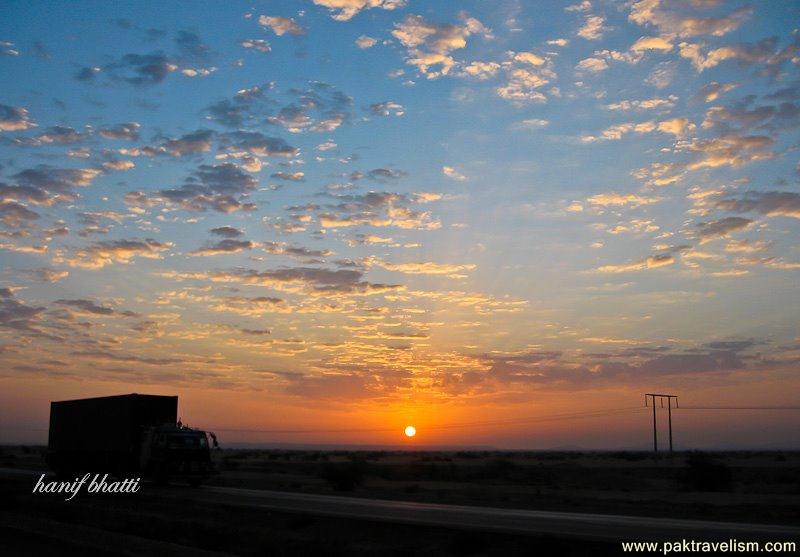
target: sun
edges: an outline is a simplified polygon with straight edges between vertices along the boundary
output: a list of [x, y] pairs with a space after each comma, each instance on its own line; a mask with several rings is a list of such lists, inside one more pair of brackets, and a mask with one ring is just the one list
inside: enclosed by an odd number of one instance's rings
[[415, 436], [416, 434], [416, 429], [413, 425], [408, 425], [407, 427], [406, 425], [404, 432], [406, 436], [410, 438]]

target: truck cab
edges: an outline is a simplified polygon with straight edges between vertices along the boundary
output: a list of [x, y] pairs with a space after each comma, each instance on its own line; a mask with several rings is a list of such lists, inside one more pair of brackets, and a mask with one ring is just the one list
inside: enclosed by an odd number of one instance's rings
[[175, 424], [164, 424], [164, 425], [148, 428], [144, 431], [140, 453], [140, 468], [142, 473], [153, 478], [160, 483], [165, 483], [171, 478], [177, 477], [184, 478], [192, 485], [198, 485], [204, 479], [215, 472], [211, 460], [209, 442], [207, 432]]

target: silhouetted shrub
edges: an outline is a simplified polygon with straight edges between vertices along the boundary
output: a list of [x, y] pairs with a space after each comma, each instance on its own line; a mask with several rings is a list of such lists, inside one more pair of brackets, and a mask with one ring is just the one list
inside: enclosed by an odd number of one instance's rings
[[608, 454], [612, 458], [613, 458], [630, 462], [635, 462], [644, 460], [650, 457], [650, 454], [648, 453], [629, 451], [619, 451]]
[[361, 484], [366, 474], [367, 466], [365, 461], [360, 459], [354, 459], [349, 462], [327, 462], [321, 467], [320, 477], [330, 483], [335, 490], [340, 491], [351, 491], [357, 486]]
[[731, 471], [725, 464], [701, 454], [692, 454], [687, 459], [687, 466], [684, 473], [684, 481], [685, 485], [689, 490], [696, 491], [714, 492], [729, 491], [731, 488], [732, 478]]
[[512, 476], [520, 468], [517, 464], [509, 460], [502, 458], [494, 458], [485, 463], [483, 467], [483, 477], [486, 479], [507, 479]]
[[236, 456], [231, 455], [227, 455], [222, 457], [220, 464], [220, 467], [224, 470], [234, 470], [239, 468], [241, 463], [236, 459]]

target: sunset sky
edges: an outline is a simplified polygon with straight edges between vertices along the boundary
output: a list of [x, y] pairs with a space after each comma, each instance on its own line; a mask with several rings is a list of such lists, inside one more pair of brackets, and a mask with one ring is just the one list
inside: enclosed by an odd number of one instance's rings
[[[183, 421], [219, 431], [224, 442], [254, 442], [648, 448], [651, 432], [641, 393], [671, 391], [687, 406], [795, 406], [800, 386], [800, 133], [800, 3], [669, 0], [555, 2], [379, 0], [310, 0], [290, 2], [3, 2], [0, 13], [0, 442], [45, 440], [49, 401], [132, 392], [180, 395]], [[684, 446], [796, 446], [800, 412], [686, 410], [676, 413], [676, 440]], [[402, 439], [408, 423], [419, 431], [413, 442]]]

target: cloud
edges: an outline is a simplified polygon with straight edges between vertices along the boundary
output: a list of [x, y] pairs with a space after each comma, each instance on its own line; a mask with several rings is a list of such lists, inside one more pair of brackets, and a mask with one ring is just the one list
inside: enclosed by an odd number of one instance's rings
[[281, 17], [277, 16], [271, 16], [261, 15], [258, 20], [259, 25], [271, 28], [274, 33], [279, 36], [286, 34], [297, 36], [305, 35], [305, 30], [292, 18]]
[[755, 253], [763, 251], [769, 248], [770, 246], [769, 242], [745, 240], [730, 240], [725, 247], [725, 252], [738, 253]]
[[263, 53], [267, 53], [271, 52], [271, 48], [270, 44], [266, 41], [262, 39], [246, 39], [240, 42], [241, 46], [247, 49], [251, 49]]
[[90, 132], [81, 132], [70, 127], [62, 126], [53, 126], [48, 128], [41, 133], [31, 138], [19, 138], [15, 139], [15, 144], [31, 146], [52, 145], [64, 145], [76, 143], [86, 140], [90, 136]]
[[49, 194], [45, 190], [32, 186], [10, 186], [0, 182], [0, 196], [6, 201], [23, 201], [37, 205], [49, 205], [51, 200]]
[[270, 177], [273, 178], [286, 181], [299, 182], [305, 182], [305, 175], [303, 171], [290, 172], [280, 171], [280, 172], [271, 173]]
[[403, 106], [398, 103], [391, 101], [386, 101], [384, 102], [371, 104], [369, 107], [370, 111], [373, 115], [386, 117], [391, 115], [398, 116], [403, 116], [405, 113]]
[[84, 299], [59, 299], [52, 302], [56, 305], [66, 307], [80, 315], [112, 316], [135, 317], [140, 316], [134, 312], [128, 311], [118, 311], [111, 307], [105, 306], [98, 304], [92, 300]]
[[755, 161], [771, 159], [776, 155], [768, 149], [775, 143], [772, 138], [765, 136], [745, 136], [734, 134], [727, 134], [714, 138], [693, 140], [685, 146], [686, 150], [697, 154], [696, 158], [685, 166], [690, 170], [706, 168], [716, 168], [724, 166], [732, 166], [737, 167]]
[[377, 44], [378, 40], [375, 38], [365, 35], [361, 35], [356, 39], [355, 43], [359, 49], [369, 49]]
[[32, 278], [41, 282], [50, 283], [55, 283], [65, 279], [69, 276], [69, 272], [50, 268], [39, 268], [37, 269], [33, 269], [27, 272]]
[[228, 282], [263, 286], [279, 290], [291, 291], [298, 290], [310, 294], [327, 295], [348, 294], [371, 295], [404, 289], [402, 285], [373, 283], [363, 280], [363, 271], [352, 269], [338, 269], [334, 270], [316, 267], [286, 267], [272, 270], [260, 271], [249, 269], [237, 269], [204, 273], [167, 273], [171, 277], [209, 280], [215, 282]]
[[442, 166], [442, 174], [448, 178], [458, 181], [464, 181], [468, 178], [465, 175], [459, 172], [455, 168], [448, 166]]
[[630, 48], [631, 51], [636, 51], [657, 50], [666, 52], [671, 50], [674, 46], [671, 42], [661, 37], [640, 37]]
[[173, 156], [177, 157], [181, 157], [189, 154], [207, 152], [211, 149], [214, 132], [210, 130], [196, 130], [198, 131], [186, 134], [176, 139], [170, 139], [165, 141], [161, 144], [161, 148]]
[[391, 181], [400, 179], [405, 177], [408, 175], [405, 171], [388, 168], [376, 168], [367, 172], [367, 177], [376, 181], [381, 182]]
[[340, 200], [338, 204], [327, 206], [325, 211], [318, 215], [319, 224], [324, 228], [341, 228], [365, 225], [380, 227], [393, 226], [406, 229], [418, 229], [431, 230], [440, 228], [441, 224], [437, 219], [433, 218], [429, 212], [412, 210], [408, 205], [425, 203], [439, 199], [441, 195], [423, 192], [409, 195], [389, 192], [370, 192], [359, 195], [336, 195], [335, 199]]
[[782, 259], [774, 257], [756, 257], [751, 256], [747, 257], [740, 257], [736, 259], [736, 263], [742, 265], [757, 265], [782, 270], [796, 270], [800, 269], [800, 262], [787, 262]]
[[[443, 75], [447, 75], [456, 63], [450, 54], [455, 50], [463, 49], [467, 43], [467, 39], [475, 33], [486, 38], [491, 38], [491, 31], [475, 18], [470, 17], [462, 11], [459, 15], [462, 24], [440, 24], [431, 22], [419, 15], [408, 15], [400, 22], [396, 24], [392, 34], [407, 50], [406, 63], [414, 66], [429, 79], [434, 79]], [[435, 71], [432, 67], [439, 67]]]
[[735, 83], [731, 83], [721, 84], [715, 81], [713, 81], [701, 87], [696, 96], [697, 98], [705, 102], [712, 102], [718, 99], [724, 94], [736, 88], [739, 84]]
[[233, 227], [227, 226], [223, 226], [221, 227], [214, 228], [210, 230], [212, 234], [226, 238], [235, 238], [239, 237], [243, 235], [242, 231]]
[[124, 140], [133, 141], [139, 139], [139, 134], [140, 124], [136, 122], [130, 122], [128, 123], [122, 123], [106, 128], [101, 128], [97, 131], [103, 138], [107, 139]]
[[255, 119], [257, 110], [263, 108], [264, 103], [269, 101], [266, 97], [267, 92], [273, 88], [273, 83], [266, 83], [248, 88], [239, 90], [232, 98], [218, 101], [206, 108], [211, 120], [229, 128], [239, 128], [249, 121]]
[[7, 243], [0, 243], [0, 249], [10, 251], [17, 253], [38, 254], [45, 254], [48, 250], [48, 245], [29, 245], [25, 246]]
[[142, 364], [161, 367], [173, 364], [186, 364], [185, 360], [178, 358], [159, 358], [145, 357], [118, 352], [96, 349], [91, 349], [87, 350], [75, 350], [70, 353], [71, 356], [89, 358], [119, 362]]
[[461, 278], [465, 277], [465, 272], [473, 270], [477, 267], [475, 264], [442, 264], [431, 262], [390, 263], [377, 258], [370, 258], [369, 263], [383, 268], [389, 270], [409, 274], [438, 275], [445, 275], [451, 278]]
[[594, 73], [598, 73], [608, 69], [609, 65], [604, 59], [597, 57], [592, 57], [580, 60], [576, 67], [578, 70], [585, 71], [589, 71]]
[[741, 213], [746, 212], [755, 212], [769, 216], [780, 216], [791, 217], [800, 219], [800, 194], [794, 192], [776, 191], [748, 191], [738, 197], [726, 197], [716, 201], [715, 206], [728, 211]]
[[673, 108], [679, 97], [671, 95], [666, 98], [655, 98], [639, 100], [623, 100], [619, 102], [606, 105], [606, 109], [623, 111], [636, 110], [665, 110]]
[[710, 50], [703, 55], [702, 51], [703, 45], [694, 43], [683, 42], [679, 44], [681, 56], [691, 61], [696, 70], [700, 72], [713, 68], [725, 61], [735, 60], [744, 65], [764, 64], [764, 73], [775, 76], [786, 61], [795, 59], [800, 51], [800, 44], [796, 41], [778, 50], [778, 37], [769, 37], [754, 44], [748, 43], [743, 43], [725, 46]]
[[212, 67], [210, 68], [185, 68], [181, 69], [181, 74], [187, 77], [206, 77], [210, 75], [216, 71], [216, 67]]
[[3, 199], [0, 203], [0, 220], [6, 227], [15, 228], [24, 226], [31, 222], [40, 219], [39, 214], [16, 202]]
[[246, 240], [239, 240], [227, 238], [197, 249], [189, 253], [190, 256], [211, 256], [225, 254], [235, 254], [243, 251], [252, 249], [254, 246], [253, 242]]
[[659, 122], [657, 129], [662, 132], [670, 134], [679, 137], [685, 136], [687, 132], [692, 131], [697, 127], [685, 117], [676, 117], [663, 121]]
[[740, 217], [727, 217], [714, 221], [697, 223], [695, 234], [702, 244], [721, 238], [729, 237], [732, 233], [747, 229], [753, 224], [753, 220]]
[[693, 139], [686, 141], [682, 141], [677, 144], [679, 151], [688, 153], [690, 157], [685, 161], [669, 163], [653, 163], [650, 167], [637, 170], [632, 174], [641, 179], [647, 179], [649, 185], [664, 186], [677, 182], [689, 171], [710, 168], [718, 168], [727, 166], [738, 167], [754, 162], [773, 159], [777, 154], [769, 149], [776, 141], [769, 136], [742, 135], [735, 133], [725, 133], [716, 137], [705, 139]]
[[281, 126], [291, 133], [300, 133], [308, 131], [320, 133], [331, 132], [352, 119], [351, 107], [353, 103], [352, 98], [329, 84], [321, 82], [312, 82], [308, 89], [293, 89], [289, 92], [295, 96], [296, 100], [284, 106], [275, 114], [268, 117], [267, 121], [271, 124]]
[[128, 192], [125, 196], [125, 200], [128, 205], [141, 209], [161, 205], [177, 205], [187, 210], [194, 211], [212, 210], [224, 213], [254, 210], [255, 204], [243, 202], [246, 197], [258, 184], [257, 180], [230, 162], [219, 165], [202, 165], [187, 180], [185, 184], [177, 188], [161, 190], [149, 195], [143, 192]]
[[357, 233], [351, 240], [347, 240], [349, 245], [380, 245], [393, 244], [394, 240], [391, 238], [383, 237], [373, 234], [367, 234]]
[[659, 124], [653, 121], [648, 121], [637, 123], [628, 123], [616, 124], [603, 130], [599, 136], [585, 135], [581, 136], [581, 141], [585, 143], [591, 143], [601, 141], [612, 141], [621, 140], [626, 135], [632, 132], [640, 134], [650, 133], [659, 129]]
[[564, 8], [564, 11], [569, 12], [586, 12], [592, 9], [592, 4], [590, 0], [582, 0], [580, 3], [572, 4]]
[[778, 106], [768, 105], [754, 106], [750, 109], [754, 96], [748, 96], [740, 102], [730, 107], [714, 106], [708, 109], [702, 125], [705, 129], [715, 128], [727, 132], [735, 130], [739, 132], [743, 130], [757, 128], [771, 130], [795, 128], [800, 126], [800, 105], [792, 102], [782, 102]]
[[753, 339], [716, 341], [679, 348], [668, 346], [640, 346], [601, 353], [586, 352], [576, 359], [569, 359], [558, 351], [496, 352], [479, 355], [476, 361], [460, 364], [462, 369], [477, 369], [473, 371], [462, 372], [461, 378], [469, 378], [470, 384], [474, 387], [482, 383], [560, 385], [576, 388], [590, 388], [599, 384], [640, 382], [647, 383], [659, 377], [717, 374], [747, 371], [757, 373], [774, 368], [776, 361], [772, 358], [752, 351], [765, 343]]
[[28, 110], [22, 107], [16, 107], [0, 104], [0, 131], [19, 131], [28, 129], [37, 125], [29, 119]]
[[5, 41], [0, 41], [0, 55], [10, 56], [14, 57], [19, 56], [20, 52], [15, 48], [13, 42]]
[[644, 57], [643, 51], [637, 51], [631, 50], [624, 52], [606, 49], [594, 51], [592, 57], [581, 60], [575, 68], [580, 72], [587, 72], [598, 73], [604, 71], [609, 67], [609, 62], [620, 62], [633, 65], [639, 63]]
[[708, 35], [719, 37], [729, 33], [739, 28], [753, 12], [753, 7], [745, 6], [738, 8], [727, 15], [719, 17], [701, 17], [693, 15], [687, 15], [663, 8], [667, 3], [662, 0], [640, 0], [632, 4], [628, 20], [641, 26], [654, 26], [664, 36], [685, 38], [703, 35]]
[[46, 308], [42, 307], [34, 307], [26, 305], [15, 298], [13, 289], [5, 287], [0, 287], [0, 328], [13, 330], [17, 332], [37, 335], [41, 332], [38, 326], [39, 318]]
[[133, 161], [125, 160], [111, 160], [103, 163], [103, 167], [109, 170], [125, 171], [133, 169], [135, 167], [135, 163]]
[[406, 0], [313, 0], [314, 4], [328, 8], [331, 13], [332, 19], [339, 21], [347, 21], [356, 15], [362, 10], [376, 8], [381, 8], [385, 10], [392, 10], [406, 6]]
[[537, 129], [542, 128], [548, 126], [550, 122], [548, 120], [536, 118], [526, 119], [516, 123], [512, 126], [516, 129], [527, 130]]
[[272, 242], [268, 242], [262, 245], [263, 249], [269, 253], [279, 255], [284, 255], [298, 259], [317, 259], [331, 256], [335, 253], [326, 249], [316, 250], [298, 246], [289, 246]]
[[594, 15], [587, 15], [584, 24], [577, 32], [577, 36], [587, 40], [598, 40], [602, 37], [603, 33], [606, 29], [604, 25], [605, 23], [605, 17]]
[[292, 157], [300, 151], [281, 138], [266, 136], [259, 132], [241, 131], [224, 133], [221, 137], [221, 149], [233, 154], [242, 153], [255, 157]]
[[587, 202], [592, 205], [605, 207], [612, 206], [625, 206], [629, 205], [635, 207], [656, 203], [662, 199], [654, 197], [646, 197], [634, 194], [621, 194], [614, 192], [610, 192], [595, 195], [587, 198]]
[[342, 400], [359, 400], [393, 393], [401, 386], [410, 382], [410, 377], [403, 380], [396, 377], [397, 372], [392, 373], [388, 370], [382, 370], [381, 374], [374, 373], [370, 374], [349, 372], [339, 372], [321, 375], [302, 375], [289, 377], [289, 383], [285, 389], [285, 393], [305, 397], [303, 398]]
[[596, 271], [602, 273], [620, 273], [653, 269], [671, 265], [675, 262], [675, 258], [672, 254], [666, 253], [649, 256], [643, 259], [629, 263], [614, 265], [607, 265], [597, 268]]
[[69, 266], [90, 269], [99, 269], [114, 263], [128, 264], [133, 259], [139, 257], [153, 259], [161, 259], [161, 253], [172, 247], [172, 243], [164, 243], [151, 239], [140, 240], [132, 239], [130, 240], [116, 240], [95, 242], [83, 248], [78, 248], [70, 255], [61, 254], [53, 258], [55, 262], [68, 264]]
[[496, 75], [502, 67], [500, 63], [494, 62], [474, 61], [462, 67], [461, 71], [462, 75], [482, 80], [486, 80]]
[[40, 165], [34, 168], [25, 169], [11, 177], [19, 184], [15, 186], [7, 186], [0, 183], [0, 192], [5, 199], [14, 199], [38, 205], [50, 205], [60, 202], [70, 202], [76, 199], [76, 188], [89, 186], [96, 177], [101, 174], [101, 170], [92, 168], [74, 169], [58, 168], [47, 165]]
[[659, 89], [663, 89], [670, 85], [678, 72], [677, 64], [673, 61], [665, 61], [656, 65], [645, 80], [645, 83]]
[[536, 71], [524, 68], [517, 68], [510, 71], [507, 84], [496, 89], [497, 94], [504, 99], [517, 102], [542, 102], [546, 101], [546, 96], [537, 89], [549, 83], [553, 75], [549, 70], [541, 71]]
[[[273, 297], [263, 296], [255, 297], [233, 296], [228, 296], [210, 304], [209, 307], [212, 311], [234, 313], [241, 315], [254, 317], [262, 315], [266, 313], [287, 312], [290, 308], [284, 299]], [[246, 329], [243, 331], [246, 335], [255, 336], [261, 336], [270, 334], [270, 331], [266, 331]]]
[[105, 73], [114, 81], [126, 83], [138, 87], [155, 85], [164, 81], [168, 75], [178, 69], [177, 65], [160, 52], [156, 52], [148, 54], [126, 54], [117, 61], [106, 65], [101, 68], [90, 68], [86, 67], [79, 71], [76, 77], [79, 81], [93, 81], [98, 74]]
[[175, 42], [182, 56], [197, 60], [207, 60], [210, 56], [211, 52], [209, 48], [196, 33], [185, 30], [179, 30], [175, 39]]

